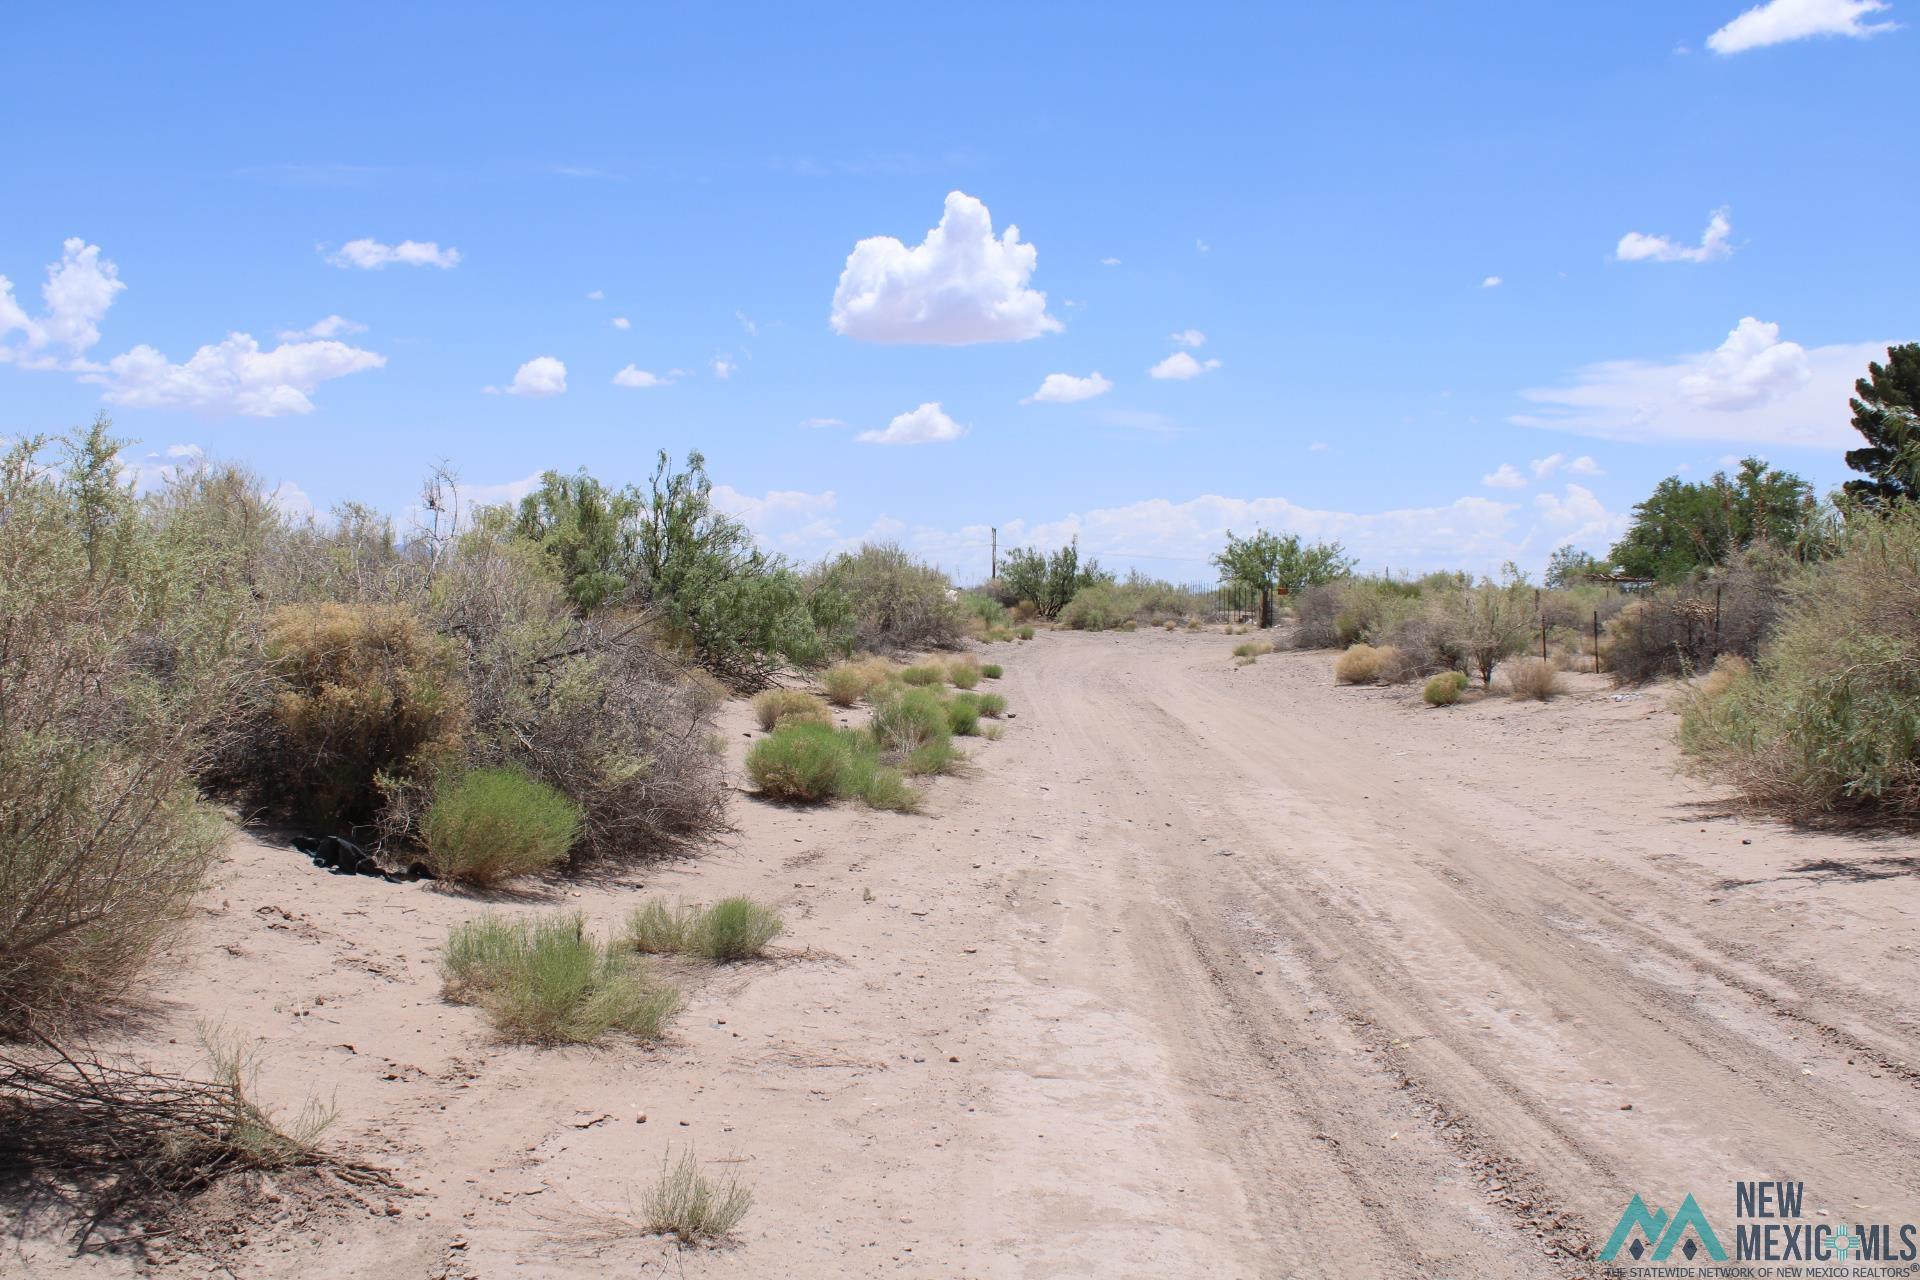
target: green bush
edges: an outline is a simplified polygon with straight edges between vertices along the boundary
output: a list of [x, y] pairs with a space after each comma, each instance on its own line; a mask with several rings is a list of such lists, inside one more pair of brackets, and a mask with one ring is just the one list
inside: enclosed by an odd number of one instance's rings
[[760, 956], [768, 944], [783, 931], [783, 923], [774, 911], [746, 897], [731, 897], [716, 903], [699, 914], [693, 924], [690, 937], [692, 948], [706, 958], [721, 962], [735, 962]]
[[905, 667], [898, 674], [901, 681], [910, 686], [931, 686], [943, 683], [944, 679], [942, 670], [938, 667], [923, 665]]
[[977, 695], [976, 703], [980, 715], [985, 718], [998, 719], [1005, 714], [1007, 702], [1004, 696], [992, 693]]
[[966, 757], [954, 746], [949, 737], [928, 741], [908, 752], [902, 763], [902, 771], [909, 776], [923, 776], [958, 772]]
[[987, 679], [1000, 679], [1003, 675], [1003, 669], [1001, 664], [983, 664], [980, 670], [980, 674]]
[[486, 887], [512, 877], [546, 870], [564, 860], [579, 834], [582, 816], [580, 807], [554, 788], [507, 767], [471, 769], [439, 787], [421, 826], [429, 864], [439, 878]]
[[1422, 696], [1429, 705], [1437, 707], [1456, 704], [1469, 681], [1465, 673], [1455, 670], [1441, 672], [1431, 677], [1424, 686]]
[[949, 727], [952, 733], [959, 736], [977, 736], [979, 732], [980, 710], [978, 701], [970, 695], [960, 694], [953, 697], [947, 704]]
[[840, 664], [828, 669], [821, 677], [828, 701], [836, 707], [853, 707], [874, 683], [864, 668], [850, 664]]
[[883, 749], [896, 752], [910, 752], [931, 742], [943, 740], [950, 735], [946, 708], [939, 696], [931, 689], [915, 688], [883, 696], [875, 706], [870, 725], [872, 733]]
[[849, 799], [858, 799], [871, 809], [901, 812], [917, 812], [922, 802], [922, 795], [908, 784], [900, 770], [883, 763], [877, 743], [870, 734], [846, 729], [843, 733], [849, 740], [849, 750], [837, 783], [837, 794]]
[[1779, 623], [1750, 673], [1735, 669], [1688, 699], [1683, 710], [1681, 743], [1695, 766], [1763, 808], [1797, 821], [1886, 821], [1908, 825], [1920, 818], [1920, 507], [1904, 504], [1882, 514], [1854, 513], [1841, 535], [1839, 553], [1832, 561], [1803, 570], [1789, 581]]
[[645, 1040], [659, 1037], [679, 1004], [678, 992], [650, 981], [637, 962], [609, 948], [585, 931], [584, 918], [576, 913], [515, 920], [486, 916], [453, 927], [442, 960], [445, 996], [452, 1001], [481, 1006], [502, 1035], [512, 1040], [536, 1044], [591, 1043], [609, 1032], [620, 1031]]
[[654, 899], [635, 910], [629, 917], [627, 929], [628, 942], [636, 950], [645, 954], [673, 954], [685, 951], [698, 913], [682, 906], [669, 907], [663, 900]]
[[1033, 639], [1036, 633], [1035, 628], [1031, 625], [1022, 625], [1016, 629], [1015, 633], [1020, 641], [1029, 641]]
[[868, 543], [854, 552], [843, 553], [822, 564], [809, 579], [813, 590], [843, 600], [849, 626], [849, 646], [878, 652], [949, 647], [958, 641], [964, 615], [962, 607], [948, 596], [952, 586], [944, 573], [918, 561], [897, 545]]
[[957, 662], [949, 663], [947, 670], [948, 681], [953, 687], [963, 690], [970, 690], [977, 685], [981, 675], [980, 667], [971, 662]]
[[761, 792], [776, 799], [814, 803], [836, 797], [848, 747], [841, 734], [830, 725], [809, 721], [782, 724], [771, 735], [756, 742], [746, 757], [746, 771]]

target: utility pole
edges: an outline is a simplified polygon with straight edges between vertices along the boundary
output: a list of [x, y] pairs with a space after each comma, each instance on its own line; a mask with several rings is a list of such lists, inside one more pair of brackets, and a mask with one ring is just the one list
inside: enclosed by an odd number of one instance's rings
[[997, 527], [990, 527], [992, 539], [992, 549], [990, 555], [990, 571], [989, 580], [997, 577]]

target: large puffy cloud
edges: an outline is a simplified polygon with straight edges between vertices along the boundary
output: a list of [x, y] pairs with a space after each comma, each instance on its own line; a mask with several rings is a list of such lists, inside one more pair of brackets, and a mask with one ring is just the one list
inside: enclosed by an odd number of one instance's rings
[[315, 408], [309, 397], [324, 381], [384, 366], [387, 357], [333, 340], [287, 343], [266, 351], [247, 333], [233, 333], [222, 343], [202, 346], [185, 363], [174, 363], [152, 346], [142, 344], [108, 362], [103, 371], [86, 374], [84, 379], [104, 384], [106, 401], [129, 407], [196, 410], [260, 417], [306, 414]]
[[895, 237], [877, 236], [858, 241], [847, 260], [832, 301], [831, 324], [835, 332], [861, 341], [953, 345], [1026, 340], [1064, 328], [1046, 310], [1046, 294], [1028, 287], [1038, 256], [1034, 246], [1020, 241], [1018, 228], [1011, 225], [996, 239], [987, 207], [977, 199], [956, 190], [947, 196], [941, 221], [912, 249]]
[[48, 348], [62, 349], [69, 360], [76, 361], [100, 340], [99, 326], [117, 294], [126, 287], [114, 263], [102, 257], [100, 248], [76, 237], [64, 240], [61, 259], [47, 266], [47, 277], [41, 288], [43, 307], [38, 317], [29, 315], [14, 296], [11, 281], [0, 275], [0, 361], [36, 368], [60, 368], [63, 363]]
[[928, 402], [895, 417], [885, 429], [862, 432], [856, 438], [862, 442], [887, 445], [939, 443], [957, 440], [968, 430], [944, 412], [939, 402]]
[[327, 256], [327, 261], [336, 267], [369, 270], [381, 269], [389, 265], [426, 266], [449, 269], [461, 262], [461, 253], [451, 246], [444, 248], [432, 241], [420, 242], [405, 240], [396, 245], [389, 245], [370, 238], [363, 238], [348, 242]]
[[809, 558], [819, 555], [843, 542], [833, 520], [838, 496], [831, 490], [818, 493], [795, 490], [772, 490], [758, 497], [723, 484], [714, 486], [711, 497], [715, 507], [743, 523], [764, 546]]
[[1048, 374], [1038, 389], [1030, 396], [1023, 399], [1021, 403], [1070, 403], [1097, 397], [1112, 389], [1113, 383], [1096, 371], [1085, 377], [1062, 373]]
[[1615, 255], [1621, 261], [1685, 262], [1702, 263], [1728, 257], [1732, 254], [1730, 213], [1728, 209], [1722, 208], [1713, 212], [1697, 246], [1684, 245], [1667, 237], [1630, 231], [1619, 240]]
[[1663, 361], [1625, 360], [1604, 362], [1581, 368], [1565, 386], [1522, 390], [1521, 395], [1538, 409], [1509, 417], [1512, 423], [1627, 441], [1706, 440], [1732, 443], [1830, 449], [1857, 441], [1849, 425], [1848, 397], [1853, 383], [1869, 361], [1884, 358], [1886, 343], [1841, 344], [1809, 348], [1781, 339], [1779, 326], [1746, 316], [1715, 350]]
[[1716, 53], [1724, 55], [1815, 36], [1837, 35], [1862, 39], [1896, 28], [1893, 22], [1866, 22], [1868, 16], [1891, 8], [1884, 0], [1769, 0], [1740, 14], [1707, 38], [1708, 47]]

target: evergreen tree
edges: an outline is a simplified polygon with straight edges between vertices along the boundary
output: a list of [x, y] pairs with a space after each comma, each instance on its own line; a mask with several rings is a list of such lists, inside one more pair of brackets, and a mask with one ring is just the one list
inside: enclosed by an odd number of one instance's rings
[[1847, 465], [1867, 478], [1847, 481], [1843, 488], [1848, 495], [1878, 508], [1920, 497], [1920, 342], [1889, 347], [1887, 364], [1869, 363], [1869, 376], [1855, 382], [1856, 397], [1850, 400], [1853, 427], [1869, 442], [1867, 447], [1847, 451], [1845, 458]]

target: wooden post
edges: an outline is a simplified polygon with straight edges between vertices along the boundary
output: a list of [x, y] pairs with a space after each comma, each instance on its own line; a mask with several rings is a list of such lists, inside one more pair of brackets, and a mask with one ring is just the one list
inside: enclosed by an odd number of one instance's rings
[[1600, 629], [1597, 608], [1593, 614], [1593, 652], [1594, 672], [1597, 676], [1600, 672]]

